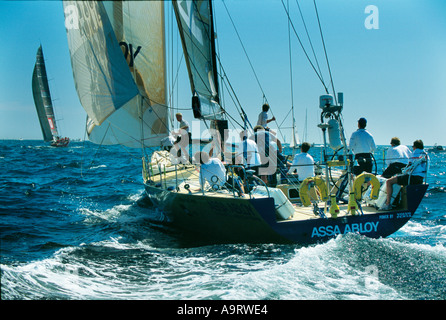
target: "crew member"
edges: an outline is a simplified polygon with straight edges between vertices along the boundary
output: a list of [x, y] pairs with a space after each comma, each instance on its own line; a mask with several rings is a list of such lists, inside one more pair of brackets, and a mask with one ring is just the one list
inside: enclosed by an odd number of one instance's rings
[[382, 175], [382, 177], [387, 178], [387, 179], [397, 174], [401, 173], [403, 168], [406, 167], [409, 162], [409, 158], [411, 157], [412, 153], [408, 147], [400, 144], [400, 139], [397, 137], [392, 138], [390, 143], [391, 147], [387, 150], [386, 155], [386, 166], [387, 166]]
[[371, 173], [373, 168], [372, 155], [376, 148], [375, 142], [373, 137], [369, 131], [365, 129], [368, 121], [364, 118], [360, 118], [358, 121], [358, 128], [351, 136], [349, 144], [350, 150], [354, 153], [356, 162], [357, 161], [358, 165], [353, 166], [353, 174], [358, 175], [365, 171]]

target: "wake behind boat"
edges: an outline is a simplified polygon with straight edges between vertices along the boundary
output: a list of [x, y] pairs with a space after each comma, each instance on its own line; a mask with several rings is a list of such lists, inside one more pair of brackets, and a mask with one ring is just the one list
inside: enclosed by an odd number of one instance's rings
[[36, 61], [32, 78], [32, 86], [34, 101], [40, 124], [44, 141], [47, 142], [51, 142], [50, 146], [59, 147], [66, 147], [69, 143], [69, 138], [65, 137], [65, 138], [60, 137], [58, 131], [50, 92], [43, 53], [42, 46], [39, 46], [36, 56]]
[[[91, 141], [100, 144], [119, 144], [142, 149], [143, 177], [146, 193], [153, 205], [161, 209], [169, 223], [201, 240], [217, 243], [244, 242], [251, 243], [288, 242], [307, 244], [327, 240], [340, 234], [355, 232], [373, 238], [386, 237], [399, 229], [413, 216], [427, 189], [427, 183], [400, 188], [392, 209], [380, 211], [386, 198], [384, 181], [371, 174], [353, 176], [342, 123], [342, 95], [329, 95], [325, 83], [326, 94], [320, 97], [321, 119], [320, 127], [324, 137], [324, 158], [321, 165], [325, 168], [315, 176], [300, 182], [279, 178], [280, 183], [276, 185], [267, 184], [242, 163], [234, 163], [230, 156], [223, 157], [226, 169], [226, 184], [217, 183], [218, 177], [208, 188], [201, 185], [197, 168], [189, 153], [204, 150], [209, 146], [188, 145], [189, 137], [183, 132], [180, 142], [184, 152], [179, 157], [178, 150], [160, 151], [173, 126], [172, 111], [173, 105], [169, 105], [167, 79], [164, 31], [164, 1], [101, 2], [64, 1], [66, 20], [78, 19], [75, 27], [67, 29], [74, 79], [80, 100], [89, 117], [87, 132]], [[194, 117], [206, 125], [213, 138], [210, 147], [218, 158], [225, 149], [230, 117], [221, 103], [220, 81], [227, 76], [221, 67], [223, 77], [219, 78], [213, 21], [212, 1], [171, 1], [177, 22], [190, 82]], [[252, 129], [243, 107], [238, 105], [242, 125], [235, 121], [230, 124], [239, 131]], [[328, 150], [329, 144], [336, 144], [336, 152], [343, 149], [344, 159], [331, 159]], [[273, 175], [277, 172], [279, 159], [268, 158], [275, 165]], [[238, 179], [235, 173], [243, 178], [243, 190], [237, 187]], [[331, 174], [336, 166], [337, 175]]]

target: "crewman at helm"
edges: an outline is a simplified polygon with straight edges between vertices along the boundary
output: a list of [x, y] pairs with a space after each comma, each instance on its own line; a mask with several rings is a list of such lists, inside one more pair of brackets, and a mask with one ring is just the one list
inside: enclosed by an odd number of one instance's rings
[[353, 174], [358, 175], [365, 171], [371, 173], [373, 168], [372, 155], [376, 148], [375, 142], [373, 137], [369, 131], [365, 129], [368, 121], [364, 118], [360, 118], [358, 121], [358, 128], [351, 136], [349, 143], [349, 149], [353, 152], [358, 163], [358, 165], [353, 167]]

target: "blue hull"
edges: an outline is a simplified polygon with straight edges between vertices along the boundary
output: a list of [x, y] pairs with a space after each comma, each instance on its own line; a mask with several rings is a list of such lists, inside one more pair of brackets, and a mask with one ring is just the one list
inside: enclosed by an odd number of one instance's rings
[[245, 199], [212, 197], [199, 195], [191, 195], [172, 192], [146, 185], [146, 191], [155, 206], [160, 207], [172, 225], [191, 235], [204, 243], [295, 243], [304, 245], [327, 241], [341, 234], [352, 232], [373, 238], [386, 237], [394, 233], [407, 223], [416, 211], [429, 185], [407, 185], [407, 208], [403, 210], [380, 211], [376, 213], [336, 218], [319, 218], [301, 221], [285, 220], [277, 220], [274, 202], [273, 198]]

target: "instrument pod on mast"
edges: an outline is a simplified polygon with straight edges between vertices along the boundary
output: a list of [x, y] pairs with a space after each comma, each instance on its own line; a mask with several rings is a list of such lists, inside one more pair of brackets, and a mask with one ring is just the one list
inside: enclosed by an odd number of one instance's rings
[[321, 95], [320, 98], [320, 108], [323, 109], [325, 108], [333, 105], [333, 102], [334, 100], [332, 95]]
[[339, 123], [338, 121], [334, 119], [330, 119], [328, 122], [328, 131], [329, 141], [330, 147], [334, 150], [335, 150], [339, 149], [342, 145], [341, 139], [340, 136], [340, 130]]

